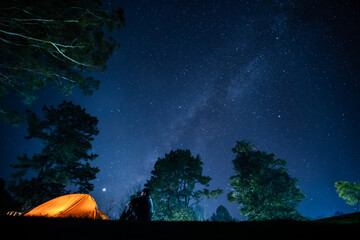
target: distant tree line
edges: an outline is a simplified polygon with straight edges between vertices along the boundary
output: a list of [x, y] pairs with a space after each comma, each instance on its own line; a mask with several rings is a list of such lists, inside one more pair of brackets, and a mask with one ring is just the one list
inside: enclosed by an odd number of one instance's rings
[[[12, 196], [6, 193], [4, 181], [1, 182], [2, 200], [0, 204], [1, 211], [22, 206], [24, 210], [58, 196], [73, 192], [89, 193], [93, 190], [94, 186], [91, 182], [99, 171], [98, 167], [93, 167], [89, 164], [97, 158], [97, 154], [89, 153], [92, 148], [91, 142], [98, 133], [97, 125], [98, 119], [90, 115], [81, 106], [65, 101], [56, 108], [44, 106], [42, 119], [32, 112], [27, 111], [28, 135], [24, 138], [29, 139], [36, 138], [42, 140], [43, 148], [40, 153], [36, 153], [30, 157], [26, 155], [18, 156], [18, 163], [10, 166], [15, 170], [12, 174], [12, 180], [7, 184]], [[297, 186], [298, 179], [290, 177], [286, 168], [286, 160], [276, 158], [275, 154], [257, 150], [248, 140], [238, 141], [232, 150], [235, 155], [233, 162], [234, 173], [229, 179], [231, 190], [227, 196], [228, 201], [238, 203], [241, 214], [251, 220], [257, 221], [279, 219], [288, 219], [299, 220], [304, 219], [297, 209], [301, 201], [305, 196]], [[208, 189], [212, 177], [203, 175], [203, 163], [199, 155], [193, 156], [190, 150], [177, 149], [156, 160], [150, 178], [144, 186], [151, 190], [155, 212], [153, 216], [154, 220], [169, 221], [195, 221], [199, 219], [194, 206], [208, 198], [217, 198], [224, 191], [220, 189]], [[340, 197], [344, 198], [351, 205], [357, 205], [356, 211], [359, 207], [360, 197], [360, 184], [341, 181], [335, 184]], [[211, 216], [210, 221], [235, 221], [224, 206], [219, 206], [215, 213]], [[33, 177], [28, 180], [25, 175], [30, 172]]]
[[[274, 154], [270, 154], [260, 151], [256, 151], [254, 146], [249, 142], [245, 140], [237, 143], [233, 150], [237, 157], [233, 160], [235, 175], [231, 176], [229, 180], [233, 189], [228, 195], [228, 200], [239, 204], [241, 213], [250, 220], [291, 219], [303, 219], [297, 209], [298, 205], [305, 196], [296, 185], [298, 180], [289, 176], [285, 167], [287, 161], [280, 159], [276, 159]], [[177, 151], [172, 151], [163, 158], [159, 158], [155, 164], [152, 173], [151, 179], [146, 182], [145, 186], [151, 189], [154, 202], [155, 214], [155, 220], [186, 221], [196, 220], [194, 211], [192, 206], [207, 198], [215, 198], [224, 192], [220, 189], [212, 190], [205, 189], [201, 190], [196, 190], [195, 184], [207, 186], [212, 178], [202, 175], [202, 162], [199, 155], [194, 158], [190, 151], [178, 149]], [[217, 209], [216, 214], [212, 216], [211, 220], [218, 221], [229, 221], [234, 220], [229, 216], [226, 207], [222, 206]]]
[[[44, 116], [42, 120], [34, 113], [29, 111], [27, 115], [28, 129], [29, 134], [26, 139], [36, 138], [41, 140], [44, 146], [41, 152], [35, 154], [31, 157], [24, 155], [18, 157], [18, 163], [11, 165], [14, 170], [8, 189], [13, 193], [15, 200], [25, 208], [29, 208], [55, 197], [72, 192], [90, 193], [94, 186], [90, 181], [96, 178], [99, 169], [89, 164], [99, 155], [87, 153], [92, 149], [91, 142], [98, 133], [96, 117], [91, 116], [82, 108], [69, 102], [64, 102], [56, 108], [52, 106], [43, 108]], [[289, 176], [285, 167], [287, 161], [280, 159], [276, 159], [274, 154], [259, 151], [249, 142], [245, 140], [237, 143], [232, 150], [236, 155], [233, 161], [235, 174], [230, 177], [229, 182], [232, 189], [228, 196], [228, 200], [239, 204], [241, 213], [250, 220], [289, 219], [302, 219], [297, 209], [300, 202], [305, 196], [296, 186], [298, 180]], [[224, 191], [220, 189], [208, 190], [211, 177], [203, 175], [203, 163], [199, 155], [194, 157], [189, 150], [178, 149], [157, 160], [151, 173], [151, 177], [145, 185], [151, 192], [155, 209], [154, 220], [171, 221], [193, 221], [197, 220], [194, 206], [204, 200], [210, 198], [217, 198]], [[221, 206], [212, 217], [213, 221], [228, 221], [232, 220], [225, 207]], [[30, 179], [24, 178], [30, 170], [34, 176]]]

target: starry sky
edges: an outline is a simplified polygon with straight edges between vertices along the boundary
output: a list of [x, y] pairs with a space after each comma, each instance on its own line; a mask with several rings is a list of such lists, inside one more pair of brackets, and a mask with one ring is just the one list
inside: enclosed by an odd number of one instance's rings
[[[62, 96], [57, 89], [48, 87], [29, 109], [39, 113], [44, 104], [58, 105], [65, 99], [86, 108], [87, 112], [99, 119], [99, 134], [93, 142], [93, 152], [100, 155], [91, 165], [100, 167], [92, 194], [101, 207], [113, 199], [117, 204], [139, 185], [144, 184], [149, 178], [155, 161], [171, 150], [190, 149], [194, 156], [199, 154], [203, 162], [204, 174], [211, 177], [210, 189], [221, 188], [225, 192], [216, 200], [204, 201], [205, 214], [208, 218], [220, 204], [225, 205], [233, 217], [241, 219], [237, 205], [226, 201], [226, 195], [230, 190], [227, 179], [234, 173], [232, 163], [235, 156], [231, 149], [239, 140], [248, 139], [260, 150], [275, 153], [277, 157], [287, 160], [288, 174], [299, 179], [298, 186], [307, 197], [299, 206], [300, 213], [307, 217], [331, 216], [337, 211], [348, 213], [354, 211], [354, 207], [346, 205], [337, 195], [334, 183], [341, 180], [360, 182], [360, 83], [359, 8], [352, 1], [192, 1], [188, 0], [154, 1], [115, 1], [103, 1], [106, 8], [124, 8], [126, 26], [115, 34], [122, 47], [110, 57], [105, 73], [89, 73], [101, 81], [100, 89], [91, 96], [84, 96], [77, 89], [68, 97]], [[0, 151], [1, 167], [0, 176], [6, 180], [10, 178], [10, 164], [16, 162], [16, 157], [25, 153], [30, 155], [41, 150], [41, 142], [35, 139], [25, 140], [27, 126], [15, 127], [0, 122]], [[6, 103], [19, 109], [26, 109], [9, 98]]]

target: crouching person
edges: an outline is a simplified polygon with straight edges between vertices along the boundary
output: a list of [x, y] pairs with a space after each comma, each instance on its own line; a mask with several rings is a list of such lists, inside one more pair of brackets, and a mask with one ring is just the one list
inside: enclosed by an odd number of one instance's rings
[[143, 190], [140, 197], [132, 199], [126, 206], [126, 207], [120, 218], [121, 221], [138, 221], [140, 222], [151, 221], [151, 220], [153, 213], [153, 207], [152, 200], [150, 196], [150, 190], [148, 189], [143, 189]]

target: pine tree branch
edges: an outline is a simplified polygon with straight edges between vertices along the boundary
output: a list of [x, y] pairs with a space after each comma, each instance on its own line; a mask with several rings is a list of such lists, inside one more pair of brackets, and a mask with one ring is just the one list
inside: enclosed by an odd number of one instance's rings
[[19, 37], [24, 38], [28, 40], [30, 40], [45, 43], [50, 44], [57, 47], [70, 48], [85, 48], [85, 46], [78, 46], [68, 45], [57, 43], [53, 43], [55, 42], [40, 39], [31, 37], [30, 36], [26, 36], [22, 34], [11, 32], [5, 31], [0, 29], [0, 32], [5, 34]]
[[79, 20], [72, 20], [74, 19], [69, 20], [65, 20], [61, 21], [62, 20], [48, 19], [26, 19], [12, 18], [9, 22], [13, 21], [26, 22], [24, 23], [30, 22], [34, 22], [51, 23], [57, 22], [72, 23], [79, 23]]
[[[42, 71], [38, 71], [28, 68], [20, 66], [9, 66], [1, 64], [0, 63], [0, 68], [5, 68], [15, 70], [22, 70], [36, 74], [45, 76], [47, 75], [49, 75]], [[59, 80], [60, 78], [68, 81], [72, 83], [76, 83], [76, 81], [68, 78], [62, 75], [55, 73], [51, 73], [51, 75], [55, 75]], [[0, 72], [0, 76], [2, 75]]]
[[77, 61], [64, 54], [57, 46], [55, 43], [50, 42], [50, 44], [54, 46], [57, 51], [65, 58], [79, 65], [82, 65], [83, 66], [92, 68], [93, 66], [83, 63]]
[[21, 83], [23, 84], [14, 81], [9, 77], [4, 74], [0, 72], [0, 81], [4, 84], [8, 86], [13, 87], [16, 92], [20, 92], [21, 91], [17, 88], [20, 87], [21, 87], [25, 84]]
[[5, 34], [19, 37], [34, 41], [40, 42], [52, 45], [57, 51], [57, 52], [65, 58], [74, 63], [83, 66], [92, 68], [94, 67], [88, 64], [79, 62], [63, 53], [59, 48], [59, 47], [68, 48], [82, 48], [86, 46], [80, 46], [66, 45], [58, 43], [53, 43], [55, 42], [40, 39], [27, 36], [17, 33], [5, 31], [0, 29], [0, 33], [4, 33]]

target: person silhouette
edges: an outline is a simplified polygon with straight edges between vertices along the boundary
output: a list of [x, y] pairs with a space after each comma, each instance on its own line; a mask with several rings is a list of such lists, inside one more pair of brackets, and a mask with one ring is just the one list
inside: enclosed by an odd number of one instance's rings
[[139, 222], [151, 221], [151, 220], [153, 213], [153, 207], [152, 200], [150, 196], [150, 190], [146, 188], [141, 191], [141, 196], [137, 198], [133, 198], [130, 202], [128, 202], [125, 209], [120, 218], [120, 220], [125, 221], [141, 221]]

